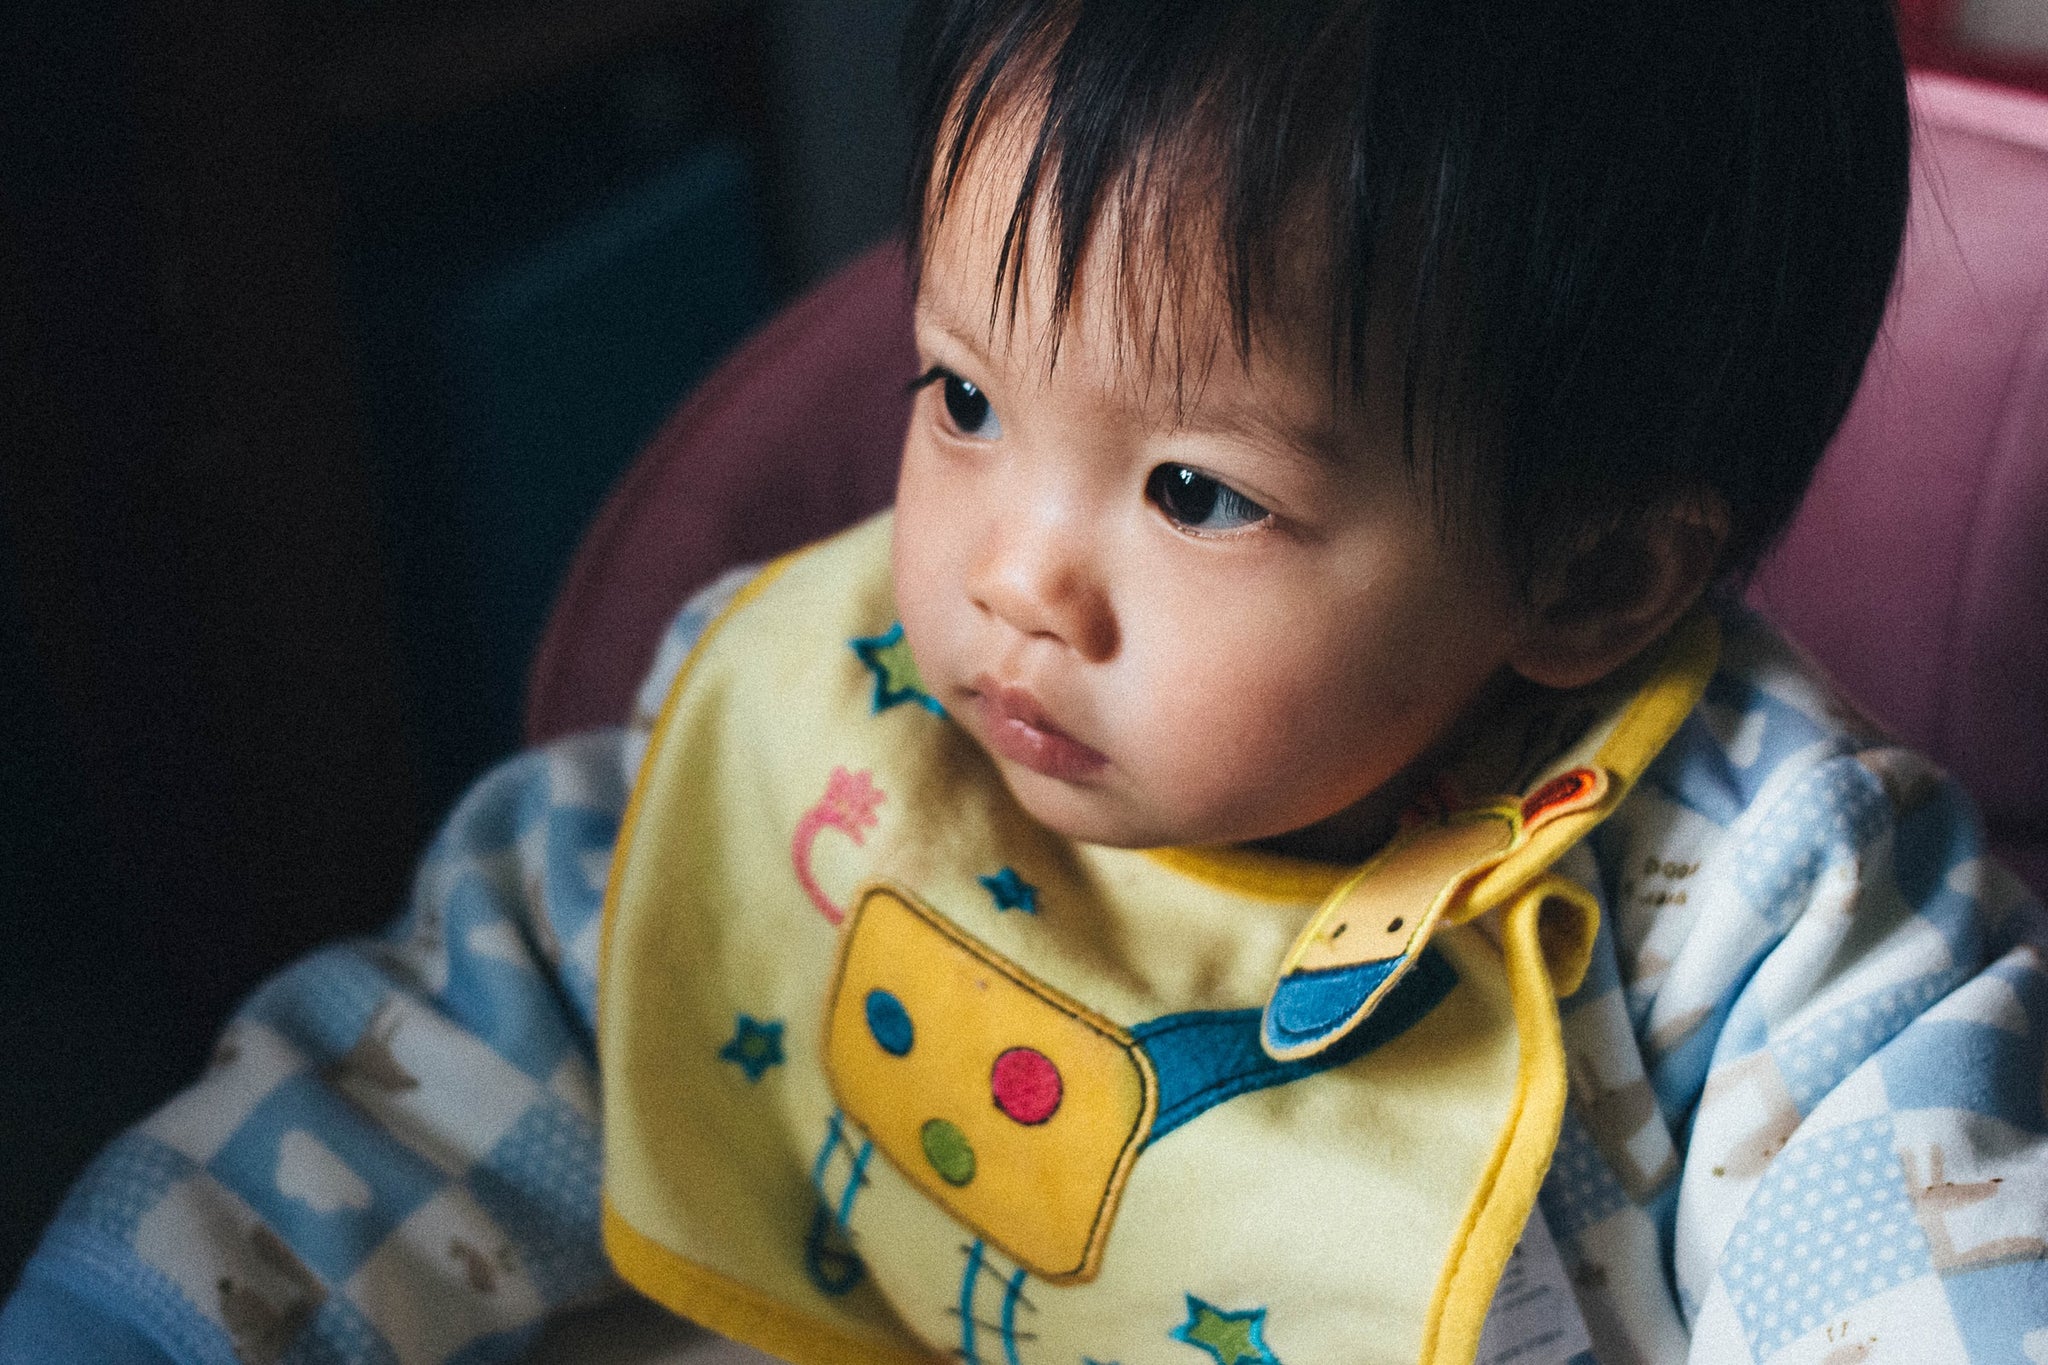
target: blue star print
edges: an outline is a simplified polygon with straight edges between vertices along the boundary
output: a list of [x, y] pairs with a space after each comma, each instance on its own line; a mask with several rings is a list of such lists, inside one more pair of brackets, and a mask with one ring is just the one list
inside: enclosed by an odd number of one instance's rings
[[768, 1069], [782, 1064], [785, 1059], [782, 1044], [783, 1022], [779, 1020], [759, 1021], [742, 1012], [737, 1016], [735, 1034], [718, 1052], [720, 1059], [740, 1066], [750, 1083], [757, 1082]]
[[1172, 1338], [1207, 1351], [1219, 1365], [1282, 1365], [1263, 1342], [1263, 1326], [1267, 1309], [1261, 1308], [1237, 1312], [1225, 1312], [1189, 1293], [1186, 1297], [1189, 1319], [1170, 1334]]
[[1022, 879], [1013, 868], [1005, 866], [998, 873], [979, 877], [978, 882], [991, 894], [998, 912], [1016, 909], [1032, 915], [1037, 914], [1037, 888]]
[[943, 706], [926, 691], [904, 638], [903, 627], [899, 621], [879, 636], [855, 638], [848, 643], [875, 678], [873, 710], [878, 714], [898, 704], [916, 702], [935, 714], [944, 715]]

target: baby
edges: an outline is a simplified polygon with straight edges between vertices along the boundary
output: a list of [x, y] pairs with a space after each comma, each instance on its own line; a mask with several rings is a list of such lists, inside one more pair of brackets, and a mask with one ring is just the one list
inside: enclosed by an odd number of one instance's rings
[[909, 219], [920, 373], [894, 514], [708, 591], [682, 612], [642, 697], [657, 726], [572, 739], [486, 777], [427, 856], [412, 909], [386, 939], [309, 958], [251, 999], [203, 1080], [105, 1153], [67, 1203], [0, 1321], [0, 1360], [483, 1360], [515, 1358], [559, 1309], [638, 1292], [792, 1361], [1317, 1365], [1361, 1361], [2020, 1361], [2048, 1356], [2048, 1182], [2041, 1072], [2048, 1008], [2040, 914], [1983, 858], [1969, 803], [1920, 760], [1883, 744], [1725, 593], [1783, 524], [1850, 398], [1882, 313], [1904, 216], [1907, 137], [1902, 70], [1883, 0], [1601, 6], [1468, 0], [930, 0], [909, 32], [918, 132]]

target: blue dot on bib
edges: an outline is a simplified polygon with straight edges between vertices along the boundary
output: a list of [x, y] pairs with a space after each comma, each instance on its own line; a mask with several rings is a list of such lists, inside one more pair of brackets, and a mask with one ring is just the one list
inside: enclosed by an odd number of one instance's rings
[[914, 1045], [915, 1029], [909, 1013], [898, 997], [885, 989], [877, 988], [868, 993], [865, 1002], [865, 1015], [869, 1029], [877, 1044], [890, 1055], [900, 1057], [907, 1055]]

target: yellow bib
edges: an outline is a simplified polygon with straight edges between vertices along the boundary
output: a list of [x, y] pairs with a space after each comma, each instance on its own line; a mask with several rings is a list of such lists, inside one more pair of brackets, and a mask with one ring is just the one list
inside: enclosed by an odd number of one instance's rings
[[1325, 1362], [1470, 1361], [1495, 1284], [1529, 1213], [1556, 1139], [1566, 1089], [1555, 999], [1583, 975], [1597, 919], [1591, 894], [1550, 869], [1620, 798], [1698, 698], [1716, 654], [1712, 625], [1697, 617], [1588, 711], [1523, 791], [1420, 818], [1360, 870], [1237, 850], [1120, 850], [1070, 843], [1018, 811], [990, 762], [923, 691], [893, 618], [885, 517], [770, 567], [706, 634], [676, 680], [629, 807], [608, 895], [598, 1017], [604, 1100], [606, 1244], [624, 1278], [673, 1310], [802, 1365], [957, 1360], [1007, 1365], [1321, 1365]]

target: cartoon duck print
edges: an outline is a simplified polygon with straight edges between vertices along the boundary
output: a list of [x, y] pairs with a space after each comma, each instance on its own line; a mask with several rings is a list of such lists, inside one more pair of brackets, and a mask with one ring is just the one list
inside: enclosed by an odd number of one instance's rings
[[417, 1089], [421, 1083], [396, 1057], [391, 1047], [402, 1021], [394, 1001], [388, 998], [377, 1007], [351, 1048], [327, 1068], [328, 1079], [339, 1086], [352, 1082], [367, 1089], [389, 1093], [401, 1093]]
[[1550, 779], [1524, 798], [1509, 798], [1419, 819], [1329, 896], [1286, 955], [1264, 1015], [1261, 1043], [1275, 1061], [1300, 1061], [1332, 1047], [1376, 1009], [1417, 960], [1442, 919], [1462, 895], [1505, 856], [1524, 845], [1536, 831], [1562, 817], [1594, 810], [1607, 797], [1611, 786], [1605, 771], [1581, 766]]
[[230, 1264], [217, 1281], [219, 1316], [227, 1329], [237, 1358], [245, 1365], [275, 1365], [315, 1317], [327, 1294], [323, 1283], [275, 1231], [262, 1223], [251, 1225], [246, 1243], [229, 1247]]

